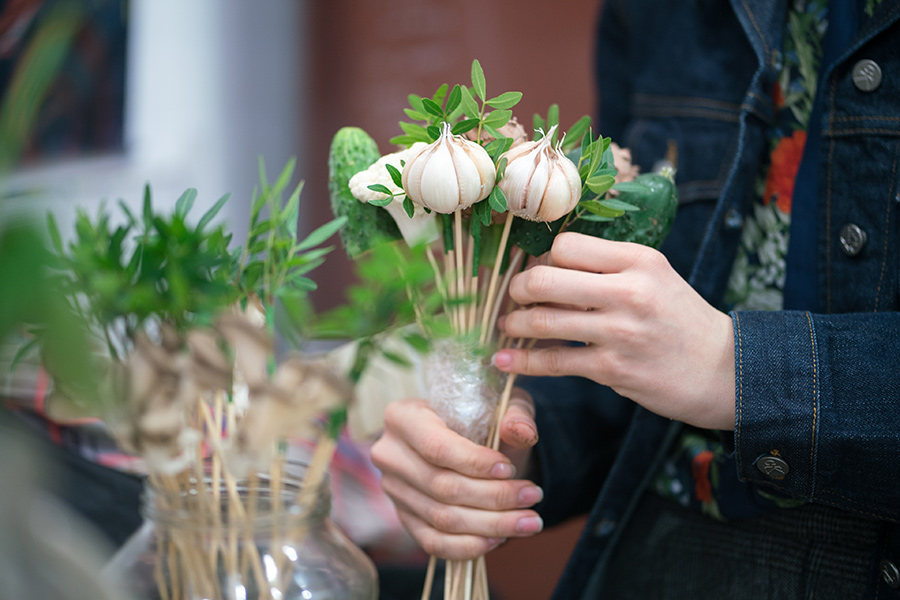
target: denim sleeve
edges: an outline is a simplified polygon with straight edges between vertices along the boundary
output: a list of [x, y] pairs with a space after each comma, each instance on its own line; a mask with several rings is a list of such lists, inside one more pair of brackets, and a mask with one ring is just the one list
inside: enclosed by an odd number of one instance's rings
[[735, 448], [739, 477], [798, 499], [826, 504], [894, 521], [900, 519], [900, 313], [884, 313], [817, 315], [804, 312], [732, 312], [735, 342]]
[[535, 402], [539, 441], [535, 450], [537, 454], [537, 480], [546, 493], [543, 500], [536, 508], [548, 526], [586, 512], [590, 509], [616, 456], [635, 406], [632, 402], [589, 380], [576, 377], [522, 377], [518, 383], [531, 394]]

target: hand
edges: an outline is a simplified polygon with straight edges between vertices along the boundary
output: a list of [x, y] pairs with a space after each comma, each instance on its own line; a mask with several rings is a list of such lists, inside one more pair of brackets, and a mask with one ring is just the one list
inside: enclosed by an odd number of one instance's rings
[[657, 414], [708, 429], [734, 429], [734, 355], [732, 319], [707, 303], [677, 274], [660, 252], [637, 244], [614, 242], [575, 233], [564, 233], [556, 237], [547, 264], [539, 264], [515, 276], [510, 283], [510, 296], [524, 308], [511, 312], [500, 323], [507, 336], [585, 342], [585, 346], [558, 344], [533, 350], [516, 349], [502, 350], [495, 355], [494, 362], [500, 370], [530, 375], [579, 375], [610, 387]]
[[528, 509], [544, 496], [540, 488], [528, 481], [515, 479], [516, 473], [526, 471], [531, 447], [538, 441], [532, 402], [525, 392], [518, 390], [513, 394], [508, 411], [501, 424], [501, 437], [505, 442], [502, 447], [510, 456], [470, 441], [449, 429], [424, 400], [399, 400], [388, 405], [385, 414], [385, 432], [372, 448], [372, 461], [382, 473], [382, 487], [395, 504], [401, 521], [425, 551], [440, 558], [466, 560], [485, 554], [510, 537], [525, 537], [541, 531], [543, 524], [537, 513]]

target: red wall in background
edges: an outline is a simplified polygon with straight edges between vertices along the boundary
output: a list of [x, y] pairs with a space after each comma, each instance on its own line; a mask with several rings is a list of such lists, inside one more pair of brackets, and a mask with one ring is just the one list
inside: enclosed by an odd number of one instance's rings
[[[331, 138], [341, 126], [360, 126], [373, 136], [384, 153], [392, 151], [387, 140], [401, 132], [397, 123], [404, 118], [407, 94], [431, 95], [440, 84], [470, 83], [470, 63], [477, 57], [486, 74], [488, 96], [511, 90], [523, 91], [523, 101], [515, 108], [516, 117], [530, 129], [534, 112], [545, 114], [550, 104], [559, 103], [563, 129], [585, 114], [594, 113], [593, 32], [600, 0], [518, 0], [510, 3], [491, 0], [321, 0], [310, 3], [312, 59], [311, 70], [312, 100], [306, 126], [312, 139], [304, 140], [309, 160], [303, 197], [310, 205], [308, 230], [331, 219], [327, 186], [327, 156]], [[547, 599], [570, 553], [581, 521], [527, 540], [512, 540], [488, 557], [492, 586], [503, 599], [532, 600]], [[312, 299], [321, 310], [343, 300], [343, 288], [352, 280], [351, 265], [340, 249], [328, 257], [327, 267], [313, 273], [320, 287]]]
[[[310, 2], [310, 31], [312, 48], [310, 113], [307, 126], [313, 141], [305, 140], [309, 172], [300, 174], [306, 181], [303, 197], [312, 204], [310, 228], [331, 218], [327, 197], [327, 154], [331, 138], [341, 126], [360, 126], [376, 139], [383, 153], [393, 151], [387, 140], [401, 133], [397, 122], [406, 118], [403, 112], [410, 92], [429, 97], [440, 84], [470, 83], [470, 63], [477, 57], [486, 74], [488, 96], [515, 89], [525, 94], [514, 111], [520, 122], [530, 129], [534, 112], [545, 114], [551, 103], [560, 104], [560, 118], [564, 129], [584, 114], [593, 114], [593, 32], [599, 0], [516, 1], [476, 0], [330, 0]], [[329, 257], [329, 272], [316, 274], [321, 289], [314, 297], [317, 306], [325, 307], [339, 301], [349, 276], [330, 278], [350, 268], [334, 254]]]

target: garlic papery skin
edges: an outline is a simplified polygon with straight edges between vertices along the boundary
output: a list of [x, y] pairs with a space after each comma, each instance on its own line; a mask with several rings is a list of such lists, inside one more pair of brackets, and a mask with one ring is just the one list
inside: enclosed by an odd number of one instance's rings
[[402, 183], [404, 191], [413, 202], [439, 213], [448, 214], [464, 209], [487, 197], [493, 189], [496, 176], [495, 166], [487, 152], [478, 144], [462, 137], [453, 135], [449, 124], [444, 123], [439, 139], [426, 147], [409, 159], [402, 172]]
[[541, 140], [524, 143], [511, 149], [502, 155], [507, 161], [506, 168], [498, 186], [506, 197], [509, 213], [528, 220], [549, 222], [557, 220], [572, 211], [578, 203], [581, 195], [582, 185], [576, 165], [563, 154], [559, 143], [555, 149], [551, 143], [555, 125]]

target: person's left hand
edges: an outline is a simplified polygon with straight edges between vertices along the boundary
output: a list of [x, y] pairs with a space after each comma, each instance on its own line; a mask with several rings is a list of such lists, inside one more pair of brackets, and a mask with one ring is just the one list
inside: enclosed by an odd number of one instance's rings
[[536, 349], [505, 349], [496, 353], [493, 361], [500, 370], [529, 375], [579, 375], [601, 383], [660, 415], [709, 429], [734, 429], [734, 362], [732, 318], [709, 305], [677, 274], [662, 254], [643, 245], [605, 240], [576, 233], [563, 233], [556, 237], [546, 264], [539, 264], [515, 276], [510, 283], [510, 297], [524, 307], [508, 314], [500, 323], [507, 336], [584, 342], [585, 346], [556, 344]]

